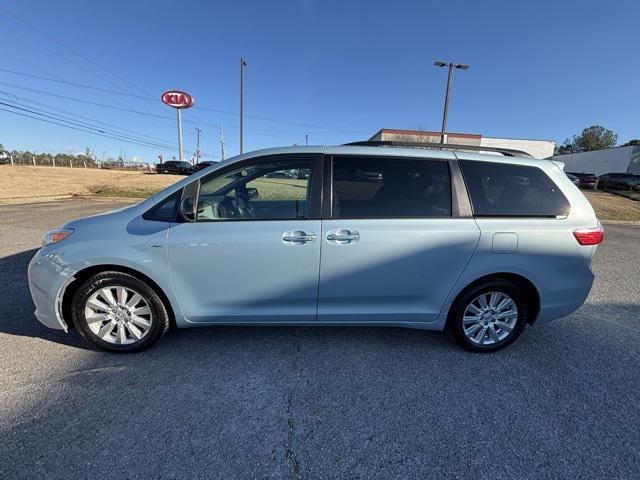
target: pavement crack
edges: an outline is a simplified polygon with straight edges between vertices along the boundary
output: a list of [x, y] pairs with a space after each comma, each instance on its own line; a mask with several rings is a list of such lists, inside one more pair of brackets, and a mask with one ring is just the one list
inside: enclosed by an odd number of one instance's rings
[[295, 440], [295, 422], [293, 416], [293, 396], [301, 377], [299, 369], [299, 362], [300, 346], [296, 345], [296, 352], [293, 363], [294, 380], [291, 388], [286, 397], [286, 409], [287, 431], [287, 440], [285, 448], [285, 456], [289, 462], [291, 467], [291, 478], [298, 479], [302, 478], [300, 471], [300, 463], [293, 448]]

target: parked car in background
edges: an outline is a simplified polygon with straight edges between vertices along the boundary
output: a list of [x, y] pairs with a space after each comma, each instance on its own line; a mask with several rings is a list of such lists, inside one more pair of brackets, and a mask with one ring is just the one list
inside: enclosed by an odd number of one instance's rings
[[566, 172], [569, 174], [578, 177], [579, 181], [578, 186], [583, 189], [596, 189], [598, 182], [598, 178], [594, 173], [590, 173]]
[[176, 174], [189, 175], [195, 172], [196, 170], [193, 165], [188, 162], [184, 161], [167, 161], [165, 162], [156, 164], [156, 173], [161, 174]]
[[297, 178], [297, 171], [276, 171], [278, 172], [267, 173], [264, 178]]
[[[576, 311], [588, 296], [593, 280], [591, 260], [604, 232], [589, 202], [553, 161], [534, 159], [523, 153], [501, 149], [502, 155], [468, 152], [469, 146], [438, 146], [437, 150], [388, 146], [364, 141], [361, 145], [277, 148], [249, 153], [184, 178], [141, 203], [100, 215], [75, 220], [44, 235], [43, 246], [29, 264], [29, 284], [38, 320], [49, 327], [66, 331], [75, 327], [88, 342], [112, 351], [137, 351], [153, 345], [173, 326], [186, 327], [209, 325], [275, 325], [396, 326], [433, 330], [449, 329], [462, 348], [482, 352], [495, 351], [512, 343], [529, 324], [541, 325]], [[273, 182], [270, 178], [297, 178], [301, 169], [310, 171], [309, 179]]]
[[571, 180], [574, 185], [579, 186], [579, 184], [580, 182], [578, 177], [572, 174], [568, 173], [567, 172], [567, 177]]
[[636, 190], [640, 189], [640, 176], [627, 173], [607, 173], [599, 177], [597, 188], [600, 190]]
[[210, 161], [203, 161], [195, 164], [194, 167], [195, 171], [199, 171], [212, 165], [216, 164], [218, 162]]
[[293, 171], [294, 174], [296, 179], [306, 179], [310, 178], [310, 171], [311, 170], [302, 168], [303, 169], [297, 169], [297, 171]]

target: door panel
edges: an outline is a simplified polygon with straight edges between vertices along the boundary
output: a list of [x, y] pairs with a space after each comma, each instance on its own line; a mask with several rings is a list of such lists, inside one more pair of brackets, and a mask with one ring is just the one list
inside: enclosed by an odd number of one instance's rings
[[289, 154], [263, 157], [239, 163], [204, 177], [199, 185], [196, 222], [173, 224], [168, 235], [168, 255], [173, 284], [183, 313], [190, 322], [234, 322], [311, 321], [316, 319], [320, 250], [320, 223], [317, 205], [320, 199], [321, 167], [310, 155]]
[[[191, 322], [237, 322], [304, 321], [314, 320], [316, 316], [318, 273], [320, 254], [320, 220], [296, 220], [290, 221], [251, 221], [184, 223], [172, 226], [168, 238], [169, 265], [176, 294], [185, 316]], [[310, 236], [315, 233], [318, 239], [310, 241], [292, 242], [282, 241], [285, 232], [304, 232]]]
[[[318, 321], [409, 322], [428, 322], [435, 321], [450, 291], [470, 260], [479, 239], [479, 229], [473, 219], [448, 219], [323, 220], [323, 230], [318, 309]], [[327, 236], [336, 231], [358, 232], [358, 241], [336, 242]]]
[[447, 160], [395, 157], [335, 156], [326, 171], [331, 199], [325, 206], [331, 218], [323, 221], [318, 311], [318, 321], [407, 322], [435, 322], [448, 295], [472, 256], [480, 235], [477, 225], [472, 218], [453, 218], [451, 175]]

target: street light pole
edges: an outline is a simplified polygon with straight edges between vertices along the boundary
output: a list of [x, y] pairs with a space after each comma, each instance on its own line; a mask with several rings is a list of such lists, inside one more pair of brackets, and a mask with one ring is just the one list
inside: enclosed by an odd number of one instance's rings
[[243, 152], [243, 84], [244, 68], [247, 64], [243, 57], [241, 57], [240, 62], [240, 138], [239, 142], [240, 146], [240, 154], [244, 153]]
[[460, 69], [465, 70], [469, 68], [469, 66], [465, 64], [455, 64], [452, 62], [446, 62], [436, 61], [433, 65], [440, 67], [448, 67], [448, 75], [444, 106], [441, 133], [441, 137], [440, 141], [443, 145], [445, 143], [446, 133], [446, 126], [447, 120], [451, 86], [452, 83], [453, 69]]

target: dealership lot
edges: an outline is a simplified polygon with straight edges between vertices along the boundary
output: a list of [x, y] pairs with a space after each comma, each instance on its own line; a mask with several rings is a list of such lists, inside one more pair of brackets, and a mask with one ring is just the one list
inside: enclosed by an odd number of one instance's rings
[[26, 283], [26, 267], [40, 241], [42, 232], [72, 218], [115, 208], [119, 203], [75, 200], [45, 204], [0, 206], [0, 365], [0, 478], [91, 478], [109, 472], [112, 478], [384, 478], [637, 478], [640, 474], [640, 272], [640, 226], [608, 225], [605, 240], [595, 259], [596, 284], [586, 305], [573, 315], [544, 327], [530, 327], [516, 344], [494, 355], [476, 355], [461, 350], [443, 334], [399, 329], [363, 328], [268, 328], [222, 327], [172, 332], [158, 347], [136, 355], [116, 355], [89, 350], [77, 335], [48, 330], [36, 321]]

